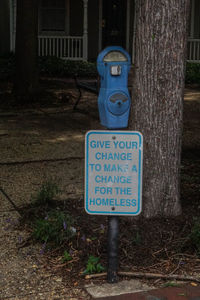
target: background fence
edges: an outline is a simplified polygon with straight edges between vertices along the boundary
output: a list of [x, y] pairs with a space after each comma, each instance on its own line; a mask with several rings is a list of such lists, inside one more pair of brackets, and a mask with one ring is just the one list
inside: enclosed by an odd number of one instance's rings
[[83, 37], [81, 36], [39, 36], [38, 39], [38, 52], [39, 56], [56, 56], [64, 59], [77, 60], [83, 60]]
[[188, 42], [188, 50], [187, 61], [192, 62], [196, 62], [200, 63], [200, 39], [189, 39]]

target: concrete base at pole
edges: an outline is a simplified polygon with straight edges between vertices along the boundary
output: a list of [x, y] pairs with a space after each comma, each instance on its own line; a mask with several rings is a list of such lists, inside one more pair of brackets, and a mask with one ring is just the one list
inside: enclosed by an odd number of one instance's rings
[[145, 284], [138, 280], [125, 280], [111, 285], [112, 284], [106, 283], [101, 285], [97, 285], [91, 284], [87, 286], [85, 286], [86, 290], [92, 297], [92, 299], [96, 299], [100, 298], [101, 299], [105, 297], [110, 297], [127, 294], [134, 293], [151, 290], [153, 288]]

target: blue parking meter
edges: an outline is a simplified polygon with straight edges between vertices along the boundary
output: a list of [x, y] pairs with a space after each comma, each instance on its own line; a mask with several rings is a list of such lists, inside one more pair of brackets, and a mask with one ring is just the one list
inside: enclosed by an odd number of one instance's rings
[[128, 119], [130, 110], [130, 106], [131, 102], [129, 93], [128, 88], [128, 74], [130, 69], [131, 63], [129, 54], [122, 48], [118, 46], [106, 47], [98, 56], [97, 61], [97, 68], [101, 79], [99, 96], [98, 97], [98, 103], [99, 113], [101, 124], [109, 129], [115, 129], [124, 128], [128, 126]]

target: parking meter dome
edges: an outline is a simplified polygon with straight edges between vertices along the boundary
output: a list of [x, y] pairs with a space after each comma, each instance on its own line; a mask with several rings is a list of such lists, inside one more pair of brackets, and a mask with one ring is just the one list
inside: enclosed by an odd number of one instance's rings
[[97, 58], [97, 68], [100, 76], [103, 75], [104, 68], [101, 68], [107, 64], [118, 62], [122, 62], [128, 65], [130, 70], [131, 61], [130, 56], [126, 50], [119, 46], [111, 46], [107, 47], [99, 53], [98, 57]]

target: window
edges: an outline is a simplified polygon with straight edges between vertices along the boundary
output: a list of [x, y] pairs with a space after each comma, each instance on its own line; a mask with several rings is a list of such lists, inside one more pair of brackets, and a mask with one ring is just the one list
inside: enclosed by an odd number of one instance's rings
[[65, 6], [66, 1], [64, 0], [41, 0], [40, 22], [40, 27], [41, 31], [65, 31], [66, 27], [65, 21], [66, 13], [66, 4]]

